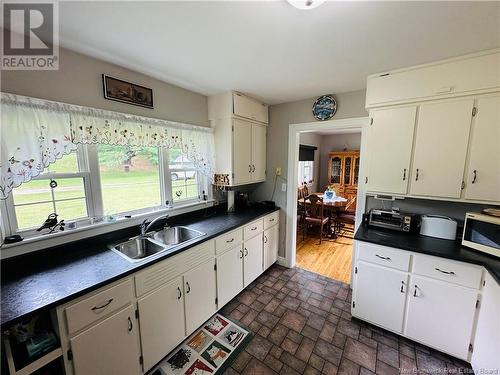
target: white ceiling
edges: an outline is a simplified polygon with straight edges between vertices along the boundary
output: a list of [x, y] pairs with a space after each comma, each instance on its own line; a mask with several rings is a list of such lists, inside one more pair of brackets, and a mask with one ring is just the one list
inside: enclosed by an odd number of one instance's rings
[[500, 2], [346, 2], [330, 1], [313, 10], [301, 11], [281, 1], [238, 2], [232, 1], [206, 2], [60, 2], [60, 44], [74, 50], [115, 63], [197, 92], [210, 94], [233, 89], [253, 95], [272, 104], [312, 97], [320, 94], [346, 92], [365, 88], [366, 75], [390, 69], [407, 66], [500, 46]]

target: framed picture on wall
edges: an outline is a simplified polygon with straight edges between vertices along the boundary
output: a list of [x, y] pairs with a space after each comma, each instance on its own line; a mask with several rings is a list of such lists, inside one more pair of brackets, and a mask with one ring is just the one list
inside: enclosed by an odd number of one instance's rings
[[153, 109], [153, 93], [152, 89], [136, 84], [122, 80], [103, 74], [102, 73], [103, 82], [104, 98], [107, 99], [131, 104]]

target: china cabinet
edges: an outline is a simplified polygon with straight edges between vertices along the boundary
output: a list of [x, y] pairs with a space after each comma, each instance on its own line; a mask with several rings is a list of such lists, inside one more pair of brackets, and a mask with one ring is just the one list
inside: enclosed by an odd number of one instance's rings
[[342, 151], [329, 153], [328, 174], [328, 185], [334, 189], [337, 195], [342, 196], [349, 201], [353, 201], [349, 208], [353, 210], [356, 206], [357, 187], [359, 178], [360, 155], [359, 150], [353, 150], [351, 151]]

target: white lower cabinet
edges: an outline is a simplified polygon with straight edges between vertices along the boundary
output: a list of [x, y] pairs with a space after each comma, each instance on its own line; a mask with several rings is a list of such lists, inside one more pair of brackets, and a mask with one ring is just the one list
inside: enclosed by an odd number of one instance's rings
[[412, 276], [408, 307], [406, 330], [406, 335], [410, 338], [436, 348], [442, 351], [464, 360], [468, 359], [469, 350], [478, 294], [477, 290], [419, 276]]
[[144, 371], [148, 371], [153, 366], [161, 360], [165, 355], [176, 347], [186, 334], [184, 320], [184, 304], [182, 288], [183, 284], [182, 277], [178, 277], [138, 300], [139, 317]]
[[217, 257], [217, 282], [218, 304], [219, 308], [223, 306], [239, 293], [243, 290], [243, 250], [241, 242], [239, 245], [234, 247]]
[[277, 261], [278, 254], [279, 232], [279, 225], [275, 225], [265, 230], [263, 239], [264, 243], [264, 270], [268, 269], [269, 267]]
[[484, 374], [488, 370], [500, 369], [500, 286], [492, 276], [486, 274], [479, 306], [480, 308], [475, 337], [473, 344], [473, 350], [471, 362], [472, 367], [477, 374]]
[[[369, 251], [362, 252], [372, 246], [379, 246], [356, 241], [355, 271], [353, 287], [353, 302], [351, 312], [353, 316], [365, 320], [426, 345], [464, 360], [470, 361], [474, 338], [474, 329], [478, 311], [477, 302], [480, 295], [480, 281], [484, 270], [478, 266], [437, 257], [413, 253], [408, 251], [391, 248], [391, 259], [399, 252], [404, 256], [410, 256], [411, 260], [406, 270], [397, 270], [371, 260]], [[490, 352], [491, 342], [489, 330], [491, 325], [494, 330], [496, 321], [497, 342], [500, 335], [499, 298], [490, 296], [487, 303], [490, 311], [483, 314], [487, 323], [478, 324], [478, 334], [482, 332], [480, 348], [486, 354], [478, 355], [482, 363], [491, 363], [486, 359]]]
[[190, 334], [215, 313], [216, 309], [216, 276], [214, 266], [216, 261], [212, 260], [184, 274], [184, 286], [186, 326], [187, 333]]
[[243, 260], [244, 268], [244, 287], [246, 287], [260, 275], [263, 271], [263, 237], [262, 233], [261, 233], [243, 242], [243, 246], [244, 256]]
[[408, 281], [408, 274], [403, 272], [360, 261], [359, 261], [355, 268], [356, 285], [355, 298], [353, 306], [353, 311], [355, 316], [381, 326], [397, 333], [402, 333]]
[[140, 354], [138, 331], [135, 316], [135, 310], [132, 305], [112, 315], [95, 325], [70, 339], [70, 345], [72, 353], [73, 370], [75, 374], [107, 374], [126, 375], [124, 374], [136, 375], [141, 373], [139, 358]]

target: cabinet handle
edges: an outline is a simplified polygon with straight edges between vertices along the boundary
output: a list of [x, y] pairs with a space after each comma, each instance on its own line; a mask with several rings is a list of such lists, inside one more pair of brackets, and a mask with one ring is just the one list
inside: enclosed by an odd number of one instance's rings
[[419, 170], [417, 167], [416, 172], [415, 182], [416, 181], [418, 181], [419, 177]]
[[444, 274], [450, 275], [454, 275], [456, 274], [452, 271], [445, 271], [438, 268], [435, 268], [435, 270]]
[[239, 259], [242, 259], [243, 257], [243, 251], [242, 250], [238, 251], [240, 252], [240, 256]]
[[92, 311], [96, 311], [104, 308], [111, 304], [113, 300], [113, 298], [110, 298], [106, 303], [100, 306], [95, 306], [91, 308]]
[[473, 172], [473, 178], [472, 183], [473, 185], [476, 181], [477, 177], [477, 172], [475, 169]]
[[128, 317], [128, 332], [131, 332], [133, 328], [133, 324], [131, 319], [132, 318]]
[[245, 250], [245, 254], [244, 255], [245, 257], [248, 256], [248, 252], [247, 248], [243, 249]]
[[186, 292], [186, 294], [190, 293], [191, 289], [189, 283], [190, 282], [186, 282], [187, 288], [188, 288]]
[[249, 173], [253, 172], [252, 171], [252, 168], [250, 164], [249, 166]]
[[275, 218], [272, 218], [268, 221], [273, 222], [275, 221]]
[[251, 230], [253, 231], [257, 230], [257, 227], [252, 227]]
[[400, 290], [401, 293], [405, 293], [404, 286], [405, 288], [405, 282], [403, 281], [401, 281], [402, 284]]
[[264, 243], [267, 243], [268, 241], [267, 236], [264, 236]]
[[182, 296], [182, 293], [180, 287], [177, 288], [178, 294], [177, 299], [180, 300]]
[[389, 260], [390, 262], [391, 258], [389, 257], [387, 257], [381, 256], [377, 254], [375, 254], [376, 256], [377, 257], [384, 260]]
[[418, 297], [417, 294], [418, 287], [416, 284], [414, 287], [414, 291], [413, 295], [414, 297]]
[[403, 181], [407, 180], [406, 179], [406, 168], [404, 168], [403, 175]]
[[231, 238], [231, 240], [226, 240], [227, 243], [232, 243], [234, 240], [234, 238]]

